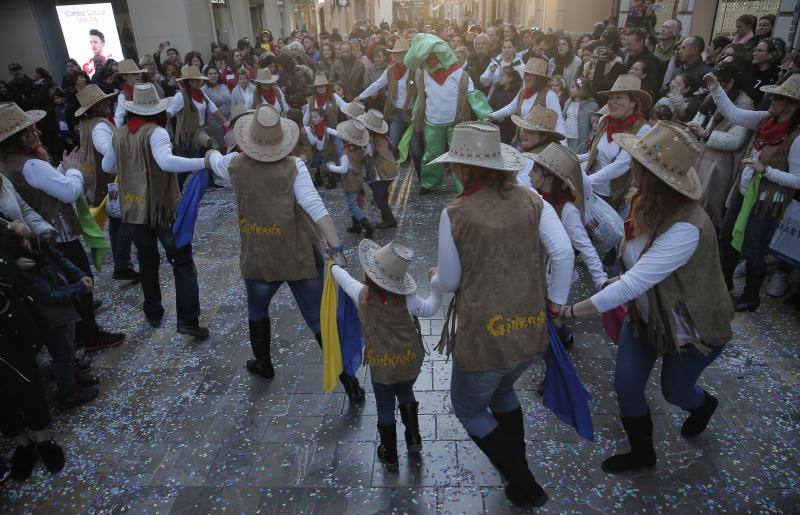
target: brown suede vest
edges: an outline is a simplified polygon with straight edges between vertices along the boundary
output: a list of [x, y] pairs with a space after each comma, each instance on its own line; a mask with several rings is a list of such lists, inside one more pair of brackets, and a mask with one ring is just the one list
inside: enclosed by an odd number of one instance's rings
[[363, 165], [366, 152], [363, 147], [357, 147], [353, 150], [344, 150], [349, 159], [349, 168], [347, 172], [342, 175], [342, 185], [345, 192], [351, 193], [361, 191], [364, 179], [363, 169]]
[[[338, 108], [333, 98], [329, 95], [326, 105], [325, 114], [326, 125], [329, 127], [335, 128], [338, 123]], [[309, 96], [307, 99], [308, 112], [317, 107], [316, 104], [316, 100], [315, 96]]]
[[359, 296], [359, 315], [366, 344], [364, 362], [369, 365], [372, 379], [379, 384], [392, 384], [403, 381], [413, 381], [419, 376], [425, 351], [416, 320], [407, 312], [405, 296], [394, 296], [389, 300], [371, 292], [364, 286]]
[[[687, 263], [673, 272], [647, 292], [649, 311], [646, 329], [650, 344], [658, 351], [659, 355], [675, 353], [680, 348], [676, 338], [676, 322], [674, 314], [679, 315], [684, 333], [691, 336], [696, 334], [700, 337], [692, 343], [702, 352], [708, 352], [707, 346], [717, 346], [725, 344], [732, 339], [731, 323], [735, 315], [720, 265], [716, 231], [708, 215], [696, 201], [688, 202], [658, 225], [642, 253], [647, 251], [655, 240], [678, 222], [688, 223], [700, 229], [700, 239], [696, 250]], [[637, 311], [635, 302], [629, 302], [628, 308], [637, 330], [641, 331], [641, 317]]]
[[153, 156], [150, 144], [150, 136], [159, 127], [154, 122], [143, 125], [134, 135], [126, 125], [116, 130], [112, 142], [113, 148], [117, 158], [117, 173], [122, 221], [126, 223], [145, 224], [158, 228], [171, 226], [175, 219], [178, 204], [181, 196], [176, 174], [165, 172], [160, 169]]
[[[387, 68], [387, 95], [384, 110], [384, 117], [387, 121], [391, 119], [392, 112], [395, 108], [395, 104], [398, 95], [399, 81], [394, 78], [394, 67], [398, 65], [394, 63]], [[414, 100], [412, 96], [413, 80], [413, 72], [409, 69], [406, 84], [406, 99], [402, 109], [404, 113], [409, 113]]]
[[370, 137], [373, 153], [371, 160], [378, 180], [385, 181], [390, 181], [394, 179], [398, 176], [398, 167], [395, 161], [391, 148], [390, 143], [386, 135], [372, 133]]
[[[621, 176], [610, 181], [611, 201], [611, 205], [618, 211], [620, 210], [630, 187], [631, 182], [630, 169]], [[589, 176], [594, 172], [593, 168], [596, 163], [600, 139], [605, 137], [606, 129], [606, 117], [604, 117], [599, 124], [597, 130], [593, 139], [586, 167], [586, 172]], [[624, 133], [636, 135], [639, 131], [647, 122], [645, 119], [639, 119]]]
[[[544, 91], [540, 91], [536, 94], [536, 98], [534, 100], [534, 106], [538, 106], [547, 107], [546, 104], [547, 91], [550, 89], [545, 89]], [[525, 88], [521, 89], [516, 98], [516, 103], [517, 101], [515, 112], [516, 116], [521, 116], [522, 112], [522, 107], [524, 100], [522, 97], [522, 94]]]
[[[192, 99], [187, 94], [183, 88], [179, 91], [183, 97], [184, 106], [177, 116], [175, 135], [175, 147], [178, 149], [193, 147], [194, 143], [194, 135], [200, 126], [197, 111]], [[207, 119], [208, 113], [208, 104], [205, 113]]]
[[[468, 98], [469, 74], [463, 69], [462, 74], [460, 79], [456, 97], [457, 109], [453, 126], [470, 120], [472, 112], [468, 102]], [[424, 128], [425, 115], [427, 95], [425, 89], [425, 73], [423, 69], [418, 72], [419, 84], [417, 89], [419, 105], [414, 123], [415, 131], [422, 132]]]
[[114, 181], [115, 177], [111, 174], [104, 172], [101, 165], [103, 156], [95, 149], [92, 136], [93, 129], [100, 123], [105, 123], [114, 129], [113, 125], [104, 117], [95, 117], [88, 119], [82, 119], [79, 125], [79, 136], [84, 155], [80, 166], [84, 177], [84, 190], [87, 201], [91, 207], [99, 206], [107, 193], [107, 185]]
[[532, 359], [545, 350], [548, 344], [545, 307], [547, 285], [544, 273], [545, 252], [539, 240], [539, 223], [543, 202], [536, 194], [518, 185], [502, 195], [491, 184], [471, 194], [457, 197], [447, 208], [453, 238], [462, 268], [460, 285], [449, 308], [438, 350], [452, 352], [456, 366], [467, 371], [484, 371], [497, 368], [508, 368]]
[[289, 157], [273, 163], [258, 162], [244, 154], [240, 154], [230, 163], [229, 170], [232, 184], [237, 202], [241, 245], [240, 262], [241, 273], [244, 278], [268, 281], [293, 281], [313, 278], [318, 276], [315, 258], [317, 242], [306, 214], [294, 199], [293, 186], [297, 173], [295, 157]]
[[71, 204], [62, 202], [41, 190], [34, 188], [28, 183], [23, 174], [23, 169], [26, 162], [31, 159], [37, 159], [33, 155], [11, 154], [6, 157], [2, 164], [2, 174], [13, 184], [14, 188], [23, 200], [46, 221], [56, 228], [62, 225], [59, 219], [62, 218], [69, 232], [75, 236], [81, 235], [82, 231], [77, 214]]

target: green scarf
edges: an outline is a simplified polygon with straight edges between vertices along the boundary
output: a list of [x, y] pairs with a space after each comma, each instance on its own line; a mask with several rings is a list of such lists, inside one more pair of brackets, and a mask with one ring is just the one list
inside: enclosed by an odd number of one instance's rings
[[741, 252], [746, 227], [752, 211], [758, 199], [759, 188], [760, 184], [761, 174], [754, 172], [753, 178], [745, 194], [740, 211], [737, 217], [734, 228], [732, 232], [732, 239], [731, 244], [737, 251]]

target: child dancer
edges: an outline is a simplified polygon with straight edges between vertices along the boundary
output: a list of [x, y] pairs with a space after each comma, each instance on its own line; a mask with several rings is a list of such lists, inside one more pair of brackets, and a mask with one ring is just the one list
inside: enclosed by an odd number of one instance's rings
[[[314, 185], [318, 187], [322, 184], [323, 177], [334, 175], [328, 173], [326, 161], [335, 158], [336, 152], [336, 147], [331, 138], [336, 136], [336, 130], [327, 126], [325, 113], [319, 108], [312, 108], [309, 112], [309, 118], [310, 126], [305, 124], [304, 128], [309, 142], [312, 148], [312, 157], [308, 163], [309, 171], [314, 170], [313, 175]], [[335, 180], [329, 180], [326, 189], [332, 189], [335, 185]]]
[[397, 222], [388, 203], [388, 190], [392, 182], [398, 175], [398, 170], [391, 145], [387, 136], [388, 126], [381, 111], [372, 109], [358, 118], [367, 128], [370, 143], [367, 150], [369, 155], [368, 162], [370, 166], [369, 173], [371, 181], [369, 185], [373, 192], [373, 199], [380, 211], [382, 220], [376, 227], [380, 229], [397, 227]]
[[426, 300], [415, 295], [416, 283], [406, 271], [414, 254], [412, 249], [395, 240], [381, 248], [372, 240], [362, 240], [359, 246], [359, 260], [365, 273], [365, 285], [353, 278], [341, 267], [333, 264], [331, 271], [338, 285], [358, 304], [363, 333], [366, 341], [365, 362], [369, 367], [377, 406], [380, 443], [377, 453], [380, 461], [390, 470], [398, 470], [396, 424], [394, 416], [396, 397], [405, 431], [406, 444], [408, 452], [420, 452], [422, 444], [418, 420], [418, 405], [411, 387], [419, 375], [425, 351], [416, 317], [432, 317], [441, 303], [441, 294], [431, 286], [431, 294]]
[[348, 120], [337, 125], [336, 132], [338, 137], [345, 142], [344, 152], [340, 160], [340, 166], [332, 162], [327, 163], [327, 170], [342, 175], [342, 184], [345, 194], [345, 201], [351, 213], [352, 226], [346, 229], [348, 233], [359, 234], [363, 228], [366, 238], [371, 238], [374, 233], [374, 228], [358, 204], [358, 196], [362, 189], [364, 178], [364, 158], [369, 140], [369, 135], [363, 123], [357, 120]]

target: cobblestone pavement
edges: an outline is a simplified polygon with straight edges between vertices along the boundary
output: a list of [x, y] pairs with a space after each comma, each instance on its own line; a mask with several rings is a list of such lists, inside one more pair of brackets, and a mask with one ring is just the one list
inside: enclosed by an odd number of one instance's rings
[[[285, 287], [272, 305], [273, 353], [278, 375], [271, 383], [248, 374], [243, 365], [250, 353], [247, 337], [245, 292], [239, 273], [238, 230], [230, 190], [208, 192], [203, 202], [194, 243], [203, 310], [202, 323], [209, 324], [213, 337], [201, 343], [175, 333], [174, 293], [169, 265], [163, 262], [162, 277], [167, 311], [162, 329], [150, 329], [142, 317], [140, 288], [112, 283], [108, 269], [99, 275], [97, 290], [106, 307], [99, 317], [105, 326], [129, 334], [124, 346], [97, 354], [94, 363], [103, 379], [101, 396], [90, 405], [55, 416], [56, 439], [66, 447], [67, 467], [54, 477], [39, 466], [28, 483], [0, 485], [0, 513], [32, 512], [241, 513], [512, 512], [501, 487], [501, 478], [467, 436], [452, 413], [448, 392], [451, 363], [431, 354], [416, 385], [424, 444], [421, 459], [407, 459], [401, 444], [400, 473], [387, 473], [376, 459], [376, 411], [367, 373], [362, 368], [359, 375], [368, 392], [363, 407], [351, 406], [341, 388], [330, 394], [321, 393], [321, 354]], [[545, 508], [553, 512], [795, 512], [800, 510], [800, 399], [798, 375], [800, 368], [799, 316], [775, 300], [766, 300], [757, 313], [736, 316], [734, 341], [702, 378], [702, 384], [720, 398], [720, 406], [707, 431], [698, 440], [684, 441], [679, 432], [684, 413], [665, 402], [658, 389], [658, 369], [653, 373], [648, 393], [654, 418], [659, 465], [651, 472], [617, 478], [599, 470], [602, 458], [626, 446], [613, 391], [614, 346], [605, 334], [599, 317], [575, 323], [576, 344], [570, 356], [590, 393], [597, 443], [585, 442], [544, 408], [534, 390], [544, 375], [541, 364], [530, 369], [517, 384], [526, 416], [529, 463], [552, 498]], [[435, 265], [438, 213], [452, 195], [452, 188], [417, 199], [414, 181], [402, 179], [397, 183], [392, 199], [402, 223], [396, 233], [417, 251], [411, 271], [426, 296], [428, 268]], [[357, 269], [356, 238], [344, 232], [347, 216], [340, 191], [322, 192], [342, 234], [352, 269]], [[442, 310], [421, 324], [428, 347], [434, 347], [443, 322]], [[572, 298], [586, 297], [588, 275], [582, 265]], [[394, 236], [394, 231], [381, 231], [377, 239], [383, 243]], [[11, 453], [10, 441], [2, 440], [2, 452]]]

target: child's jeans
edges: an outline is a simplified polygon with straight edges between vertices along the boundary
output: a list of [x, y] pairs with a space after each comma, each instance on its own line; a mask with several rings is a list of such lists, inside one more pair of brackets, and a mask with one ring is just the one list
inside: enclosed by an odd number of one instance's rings
[[381, 426], [393, 425], [395, 422], [395, 408], [396, 410], [395, 397], [398, 404], [412, 403], [416, 401], [413, 391], [414, 380], [399, 382], [391, 384], [386, 384], [376, 383], [373, 379], [372, 383], [376, 401], [378, 418], [378, 424]]
[[358, 192], [345, 192], [345, 198], [346, 204], [352, 215], [354, 217], [359, 221], [363, 220], [367, 218], [363, 211], [359, 208], [358, 203]]

